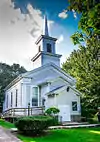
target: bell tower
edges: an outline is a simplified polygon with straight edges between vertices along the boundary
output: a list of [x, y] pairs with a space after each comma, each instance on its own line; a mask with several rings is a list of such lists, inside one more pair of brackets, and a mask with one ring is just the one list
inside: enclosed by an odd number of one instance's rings
[[49, 37], [48, 25], [47, 16], [45, 16], [44, 20], [44, 24], [43, 33], [37, 40], [36, 42], [35, 42], [38, 49], [38, 53], [31, 59], [33, 61], [33, 65], [34, 69], [42, 66], [46, 64], [51, 62], [52, 63], [57, 64], [55, 65], [60, 66], [60, 59], [61, 55], [57, 54], [56, 53], [55, 47], [56, 43], [56, 41], [57, 39], [50, 36]]

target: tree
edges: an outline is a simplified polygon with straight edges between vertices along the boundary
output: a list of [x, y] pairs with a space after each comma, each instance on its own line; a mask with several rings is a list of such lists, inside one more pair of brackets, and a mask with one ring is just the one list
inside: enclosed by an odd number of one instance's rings
[[25, 68], [20, 66], [19, 64], [15, 64], [11, 65], [11, 66], [4, 63], [0, 63], [0, 113], [2, 111], [2, 107], [4, 98], [4, 90], [7, 85], [20, 74], [23, 73], [27, 72], [26, 71]]
[[81, 14], [81, 17], [79, 23], [79, 29], [82, 30], [75, 33], [75, 34], [71, 36], [72, 39], [74, 44], [78, 44], [79, 45], [79, 49], [72, 52], [69, 58], [68, 57], [65, 63], [63, 63], [63, 69], [67, 72], [73, 76], [77, 79], [77, 89], [81, 91], [83, 93], [82, 100], [82, 115], [84, 115], [88, 117], [91, 115], [91, 116], [97, 111], [97, 107], [100, 106], [100, 93], [99, 95], [100, 89], [100, 59], [99, 61], [100, 53], [100, 27], [99, 29], [100, 21], [100, 13], [99, 8], [100, 10], [100, 5], [98, 2], [98, 0], [84, 0], [84, 2], [81, 0], [69, 0], [69, 5], [68, 10], [72, 10], [73, 9], [77, 12]]

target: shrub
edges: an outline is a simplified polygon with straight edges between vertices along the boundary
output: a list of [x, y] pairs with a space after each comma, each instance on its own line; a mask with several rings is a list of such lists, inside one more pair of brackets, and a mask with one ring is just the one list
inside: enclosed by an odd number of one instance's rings
[[90, 124], [94, 124], [99, 123], [98, 120], [97, 116], [92, 117], [94, 118], [87, 118], [87, 120]]
[[52, 107], [48, 109], [45, 111], [46, 114], [52, 116], [52, 118], [53, 116], [52, 125], [58, 125], [59, 124], [58, 122], [58, 118], [57, 114], [61, 111], [59, 109], [55, 107]]
[[48, 109], [45, 111], [46, 114], [54, 116], [54, 115], [59, 113], [61, 111], [59, 109], [55, 107], [52, 107]]
[[26, 135], [39, 135], [40, 134], [50, 126], [52, 125], [53, 118], [49, 116], [43, 116], [39, 115], [41, 116], [33, 116], [23, 117], [19, 119], [15, 122], [15, 126], [17, 127], [19, 131]]

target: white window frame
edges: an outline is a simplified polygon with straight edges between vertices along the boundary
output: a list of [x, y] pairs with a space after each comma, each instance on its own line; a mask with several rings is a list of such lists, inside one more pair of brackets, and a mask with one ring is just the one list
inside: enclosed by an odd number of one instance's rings
[[[39, 107], [39, 86], [32, 86], [31, 89], [31, 102], [30, 103], [32, 107]], [[32, 102], [33, 94], [33, 88], [34, 88], [37, 87], [38, 89], [38, 96], [37, 97], [38, 101], [37, 106], [32, 106]]]

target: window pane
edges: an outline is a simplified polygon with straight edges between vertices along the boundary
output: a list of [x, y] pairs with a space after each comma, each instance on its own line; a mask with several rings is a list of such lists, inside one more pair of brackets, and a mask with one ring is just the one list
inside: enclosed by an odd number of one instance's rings
[[52, 45], [48, 43], [47, 46], [47, 52], [51, 52], [50, 53], [52, 52], [51, 46]]
[[38, 87], [33, 87], [33, 96], [37, 96], [38, 94]]
[[77, 111], [77, 102], [72, 102], [72, 109], [73, 111]]
[[18, 90], [16, 88], [16, 101], [15, 105], [17, 108], [17, 104], [18, 100], [17, 102], [18, 96]]
[[39, 46], [39, 53], [41, 50], [41, 46]]
[[8, 94], [7, 97], [7, 101], [6, 106], [8, 109]]
[[36, 98], [32, 98], [32, 106], [38, 106], [38, 99]]
[[12, 108], [13, 100], [13, 93], [11, 91], [11, 106]]
[[38, 87], [33, 87], [32, 90], [32, 106], [38, 106]]

